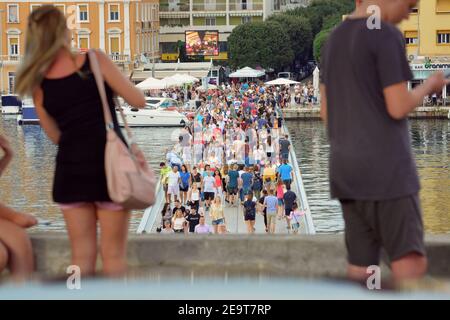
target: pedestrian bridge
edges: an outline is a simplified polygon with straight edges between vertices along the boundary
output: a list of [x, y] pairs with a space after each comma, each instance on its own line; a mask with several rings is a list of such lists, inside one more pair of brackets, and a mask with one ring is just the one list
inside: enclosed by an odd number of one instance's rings
[[[291, 145], [289, 157], [289, 164], [293, 165], [294, 179], [291, 185], [291, 190], [296, 193], [300, 209], [304, 210], [305, 214], [300, 222], [300, 228], [299, 233], [308, 235], [315, 234], [315, 229], [312, 216], [304, 186], [300, 168], [299, 167], [294, 147], [286, 125], [283, 125], [283, 134], [288, 134]], [[150, 233], [156, 233], [156, 229], [161, 226], [161, 212], [165, 203], [164, 191], [162, 187], [161, 181], [159, 181], [157, 187], [157, 195], [155, 205], [146, 209], [137, 230], [137, 234]], [[244, 221], [244, 215], [242, 206], [238, 205], [230, 208], [226, 203], [224, 209], [226, 223], [228, 233], [239, 234], [247, 233], [247, 228]], [[265, 233], [264, 218], [261, 214], [257, 214], [255, 224], [255, 233]], [[286, 234], [288, 233], [286, 220], [276, 220], [276, 226], [275, 233], [280, 234]], [[207, 224], [211, 225], [211, 220], [208, 214], [205, 215]]]

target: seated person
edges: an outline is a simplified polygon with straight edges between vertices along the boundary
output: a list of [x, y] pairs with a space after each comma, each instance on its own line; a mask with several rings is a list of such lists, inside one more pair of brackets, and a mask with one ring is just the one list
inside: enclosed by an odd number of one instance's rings
[[[24, 229], [34, 226], [38, 221], [31, 215], [17, 212], [12, 209], [0, 204], [0, 274], [4, 269], [8, 268], [13, 280], [24, 280], [30, 276], [34, 269], [34, 262], [31, 243]], [[0, 135], [0, 147], [3, 151], [4, 155], [0, 162], [0, 176], [11, 160], [13, 153], [8, 141], [4, 137]]]

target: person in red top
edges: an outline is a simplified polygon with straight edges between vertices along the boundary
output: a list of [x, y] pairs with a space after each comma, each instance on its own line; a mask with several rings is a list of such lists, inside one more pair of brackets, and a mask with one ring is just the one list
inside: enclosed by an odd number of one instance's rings
[[215, 184], [216, 192], [216, 196], [218, 195], [223, 198], [223, 191], [222, 178], [219, 170], [217, 168], [214, 173]]

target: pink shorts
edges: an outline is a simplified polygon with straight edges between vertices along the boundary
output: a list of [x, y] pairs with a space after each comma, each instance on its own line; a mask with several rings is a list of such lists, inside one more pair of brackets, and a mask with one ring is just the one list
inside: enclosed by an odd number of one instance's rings
[[100, 209], [112, 211], [123, 211], [124, 209], [121, 205], [111, 202], [92, 202], [94, 203], [86, 202], [74, 202], [72, 203], [58, 203], [59, 207], [63, 210], [65, 210], [77, 208], [84, 206], [88, 204], [92, 204], [98, 209]]

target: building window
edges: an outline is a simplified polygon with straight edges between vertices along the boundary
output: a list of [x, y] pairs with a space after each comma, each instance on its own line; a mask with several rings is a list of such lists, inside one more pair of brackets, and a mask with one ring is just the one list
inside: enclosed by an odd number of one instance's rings
[[248, 23], [252, 21], [252, 17], [250, 16], [245, 16], [243, 17], [242, 18], [242, 24]]
[[437, 34], [437, 43], [440, 44], [450, 44], [450, 31], [438, 31]]
[[81, 51], [87, 51], [89, 48], [89, 36], [85, 35], [79, 35], [78, 38], [78, 47], [80, 50]]
[[15, 84], [16, 76], [15, 72], [8, 72], [8, 88], [9, 94], [14, 94], [15, 92]]
[[416, 5], [416, 7], [411, 8], [410, 13], [413, 14], [417, 14], [419, 10], [419, 9]]
[[17, 57], [19, 54], [19, 38], [17, 37], [9, 37], [8, 40], [8, 46], [9, 50], [8, 50], [10, 58], [11, 57]]
[[436, 3], [436, 12], [450, 12], [450, 0], [437, 0]]
[[7, 8], [8, 23], [19, 23], [19, 8], [18, 4], [9, 4]]
[[242, 0], [241, 5], [241, 9], [243, 10], [247, 10], [247, 0]]
[[120, 21], [120, 14], [119, 10], [120, 10], [119, 4], [109, 4], [109, 21], [112, 22], [116, 22]]
[[88, 5], [86, 4], [82, 4], [84, 5], [78, 5], [78, 14], [79, 22], [89, 22]]
[[281, 5], [280, 0], [274, 0], [273, 5], [273, 10], [275, 11], [279, 11], [281, 7]]
[[214, 17], [209, 17], [205, 18], [205, 25], [208, 26], [215, 26], [216, 24], [216, 18]]
[[418, 32], [416, 31], [405, 31], [405, 41], [407, 45], [414, 45], [418, 44]]
[[37, 9], [41, 7], [41, 4], [32, 4], [30, 7], [30, 11], [32, 12]]
[[114, 56], [118, 56], [120, 53], [120, 40], [119, 36], [110, 36], [109, 43], [110, 54]]
[[221, 42], [223, 41], [219, 42], [219, 52], [227, 52], [227, 42]]
[[64, 14], [65, 14], [65, 5], [63, 4], [54, 4], [54, 6], [58, 9]]

